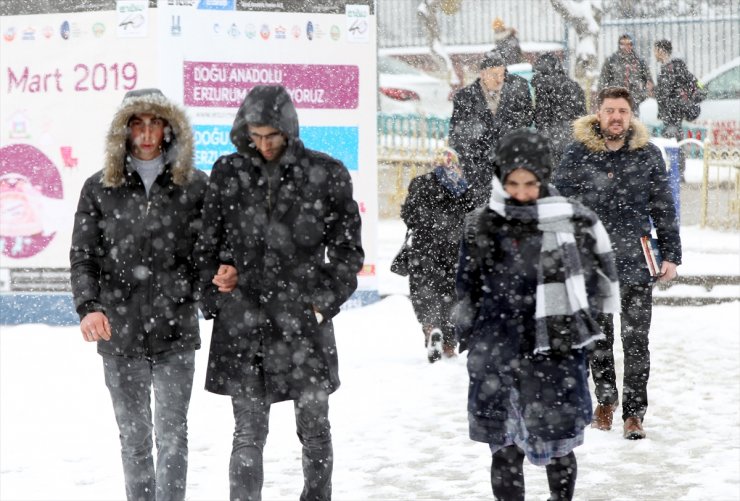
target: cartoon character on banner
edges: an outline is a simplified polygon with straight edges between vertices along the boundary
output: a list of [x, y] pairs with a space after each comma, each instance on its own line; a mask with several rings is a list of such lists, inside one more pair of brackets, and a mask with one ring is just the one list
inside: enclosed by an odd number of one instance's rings
[[46, 248], [56, 235], [58, 224], [56, 218], [62, 217], [63, 190], [61, 177], [58, 170], [52, 161], [35, 147], [25, 144], [17, 144], [0, 148], [0, 250], [4, 256], [18, 259], [32, 257]]

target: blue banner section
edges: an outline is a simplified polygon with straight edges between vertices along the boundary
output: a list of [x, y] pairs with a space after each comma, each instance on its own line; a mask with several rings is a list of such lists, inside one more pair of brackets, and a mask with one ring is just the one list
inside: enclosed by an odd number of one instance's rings
[[308, 126], [306, 127], [300, 127], [300, 136], [306, 146], [311, 149], [323, 152], [343, 162], [349, 171], [357, 171], [359, 167], [358, 154], [359, 135], [357, 127], [341, 126]]
[[230, 154], [236, 151], [230, 140], [231, 125], [194, 125], [195, 145], [195, 158], [196, 168], [201, 170], [210, 171], [213, 165], [220, 156]]
[[200, 0], [197, 9], [206, 10], [235, 10], [235, 0]]
[[[358, 152], [359, 136], [358, 127], [322, 126], [301, 126], [299, 134], [306, 147], [325, 153], [343, 162], [349, 171], [357, 171], [359, 167]], [[196, 167], [201, 170], [209, 171], [220, 156], [233, 153], [235, 149], [229, 138], [231, 125], [196, 125], [194, 129], [196, 150], [195, 157]]]

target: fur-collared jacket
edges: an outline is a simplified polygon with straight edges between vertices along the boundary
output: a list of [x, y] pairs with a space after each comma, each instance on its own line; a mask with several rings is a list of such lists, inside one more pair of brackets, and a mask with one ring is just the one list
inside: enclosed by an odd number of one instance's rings
[[616, 151], [608, 150], [600, 130], [598, 118], [594, 114], [577, 119], [574, 125], [574, 142], [567, 147], [561, 162], [553, 177], [553, 183], [563, 196], [579, 199], [582, 203], [596, 212], [609, 233], [615, 252], [620, 282], [624, 284], [646, 284], [652, 282], [641, 247], [640, 238], [651, 234], [651, 220], [657, 232], [658, 244], [663, 259], [681, 265], [681, 244], [676, 210], [664, 162], [658, 148], [649, 142], [650, 138], [647, 128], [637, 120], [632, 120], [624, 147]]
[[[255, 378], [246, 377], [257, 365], [262, 367], [268, 401], [296, 400], [307, 392], [322, 398], [339, 388], [338, 361], [332, 319], [357, 287], [357, 275], [363, 264], [360, 211], [353, 197], [350, 173], [341, 162], [325, 154], [306, 148], [299, 138], [298, 116], [286, 90], [279, 86], [257, 86], [250, 91], [238, 112], [230, 136], [238, 152], [220, 158], [214, 164], [205, 203], [204, 228], [196, 254], [205, 286], [203, 301], [205, 316], [215, 316], [206, 377], [206, 390], [219, 394], [244, 395], [254, 391]], [[248, 136], [248, 124], [274, 127], [287, 138], [287, 147], [273, 168], [279, 169], [280, 179], [271, 179], [265, 160]], [[216, 271], [221, 261], [232, 263], [238, 270], [238, 287], [230, 293], [221, 293], [207, 281]], [[322, 314], [324, 320], [318, 324], [315, 309]]]
[[[198, 275], [192, 255], [201, 225], [201, 211], [208, 177], [193, 166], [194, 142], [191, 127], [184, 111], [155, 89], [129, 91], [115, 114], [107, 134], [104, 168], [89, 177], [83, 185], [75, 217], [70, 254], [72, 290], [76, 309], [81, 318], [93, 311], [104, 312], [111, 323], [112, 335], [110, 341], [98, 341], [98, 352], [129, 357], [148, 357], [166, 353], [199, 348], [200, 342], [195, 294]], [[163, 151], [165, 167], [152, 186], [148, 195], [139, 174], [130, 167], [128, 122], [133, 115], [146, 113], [164, 118], [168, 124]]]

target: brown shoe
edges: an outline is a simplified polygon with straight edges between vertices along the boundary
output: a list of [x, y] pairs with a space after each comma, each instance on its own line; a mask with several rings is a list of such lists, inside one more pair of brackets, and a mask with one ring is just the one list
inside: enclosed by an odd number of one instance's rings
[[606, 431], [611, 430], [613, 418], [613, 415], [618, 405], [618, 401], [611, 404], [598, 404], [594, 412], [591, 427], [599, 430]]
[[451, 358], [456, 356], [456, 347], [454, 344], [450, 344], [444, 343], [443, 346], [443, 356], [446, 358]]
[[639, 417], [631, 416], [626, 419], [624, 423], [624, 439], [635, 440], [646, 438], [646, 434], [642, 426], [642, 422]]

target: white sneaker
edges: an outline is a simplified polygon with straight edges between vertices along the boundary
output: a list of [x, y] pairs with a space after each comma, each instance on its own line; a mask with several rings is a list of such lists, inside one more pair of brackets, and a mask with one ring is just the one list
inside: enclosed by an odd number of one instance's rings
[[431, 332], [429, 342], [427, 347], [428, 357], [429, 362], [433, 363], [441, 359], [443, 351], [443, 336], [442, 331], [438, 328], [434, 328]]

